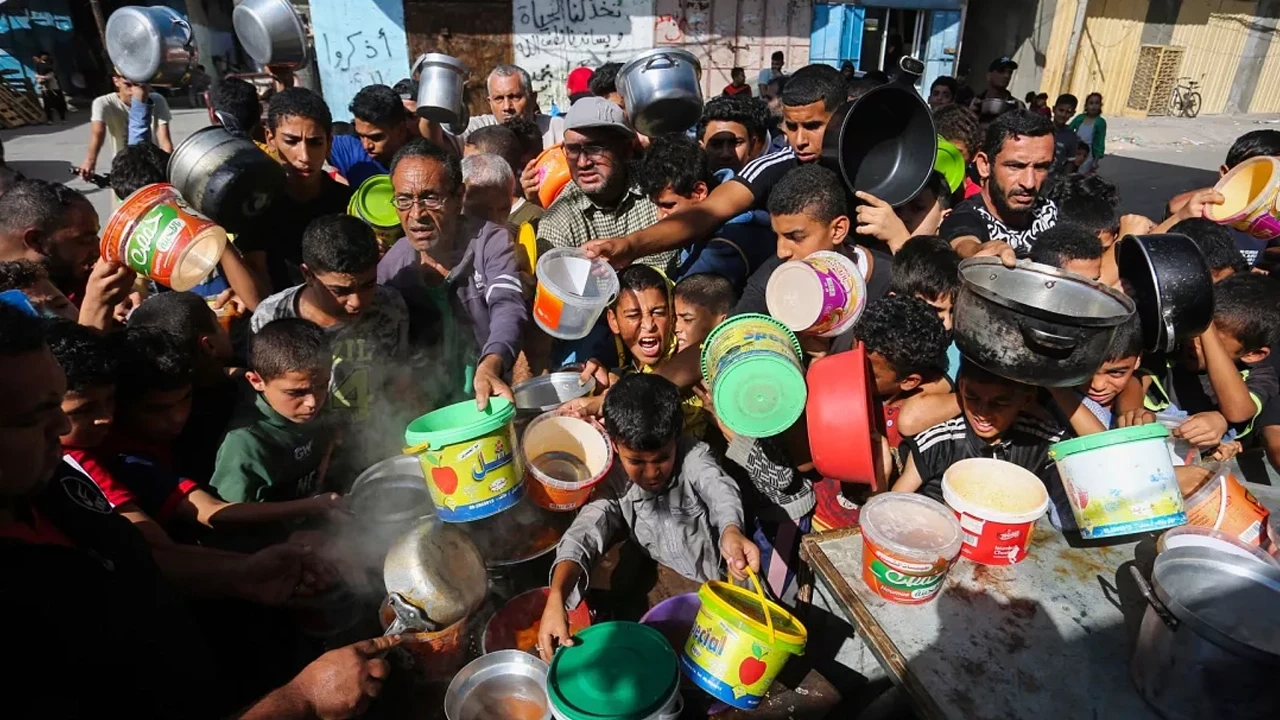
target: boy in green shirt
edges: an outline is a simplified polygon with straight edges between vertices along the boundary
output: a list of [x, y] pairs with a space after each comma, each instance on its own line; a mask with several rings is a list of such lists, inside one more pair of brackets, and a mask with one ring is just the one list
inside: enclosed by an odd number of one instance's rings
[[324, 330], [312, 322], [298, 317], [275, 320], [261, 327], [251, 340], [246, 378], [257, 392], [252, 402], [240, 406], [220, 447], [211, 484], [227, 502], [284, 501], [308, 497], [321, 491], [324, 462], [331, 442], [331, 431], [320, 415], [328, 396], [332, 348]]

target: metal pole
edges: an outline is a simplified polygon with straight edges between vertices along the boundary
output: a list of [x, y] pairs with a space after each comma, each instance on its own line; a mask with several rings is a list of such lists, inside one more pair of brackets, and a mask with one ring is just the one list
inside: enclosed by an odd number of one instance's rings
[[1076, 0], [1077, 6], [1065, 60], [1063, 72], [1058, 89], [1059, 94], [1070, 91], [1079, 49], [1080, 40], [1084, 25], [1088, 0]]
[[103, 46], [105, 52], [106, 47], [105, 38], [105, 21], [99, 0], [90, 0], [90, 4]]

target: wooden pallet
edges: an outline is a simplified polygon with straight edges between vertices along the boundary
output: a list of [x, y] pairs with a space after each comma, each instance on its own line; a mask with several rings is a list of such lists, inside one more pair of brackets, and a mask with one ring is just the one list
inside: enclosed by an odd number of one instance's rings
[[27, 96], [16, 92], [6, 84], [0, 82], [0, 123], [9, 128], [19, 127], [26, 124], [38, 124], [44, 122], [45, 118], [43, 110]]

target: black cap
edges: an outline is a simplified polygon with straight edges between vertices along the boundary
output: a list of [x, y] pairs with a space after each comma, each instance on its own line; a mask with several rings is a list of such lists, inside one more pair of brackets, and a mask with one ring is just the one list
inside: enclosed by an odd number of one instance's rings
[[1018, 69], [1018, 65], [1010, 56], [1002, 56], [992, 61], [989, 67], [989, 71], [994, 71], [1006, 68], [1013, 70]]

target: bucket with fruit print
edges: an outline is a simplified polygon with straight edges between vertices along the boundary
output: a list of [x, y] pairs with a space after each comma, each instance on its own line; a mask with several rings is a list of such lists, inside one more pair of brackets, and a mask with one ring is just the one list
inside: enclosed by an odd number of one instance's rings
[[474, 400], [463, 401], [426, 414], [411, 422], [405, 431], [406, 453], [419, 458], [439, 518], [446, 522], [467, 522], [495, 515], [516, 505], [525, 495], [524, 469], [513, 426], [515, 405], [503, 397], [490, 398], [486, 410], [477, 410]]
[[752, 710], [758, 706], [775, 678], [792, 656], [803, 654], [807, 639], [807, 631], [799, 621], [781, 606], [767, 599], [754, 573], [749, 573], [755, 592], [720, 581], [706, 582], [697, 593], [701, 604], [680, 660], [683, 671], [695, 684], [720, 701], [739, 709]]

